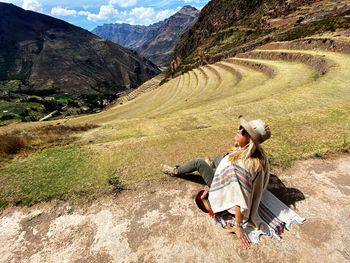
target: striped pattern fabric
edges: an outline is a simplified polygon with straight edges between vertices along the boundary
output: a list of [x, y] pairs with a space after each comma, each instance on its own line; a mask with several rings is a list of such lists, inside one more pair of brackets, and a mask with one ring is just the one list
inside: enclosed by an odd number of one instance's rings
[[280, 237], [283, 234], [285, 226], [286, 225], [285, 222], [281, 221], [277, 216], [273, 214], [269, 208], [265, 206], [262, 202], [260, 202], [258, 210], [259, 217], [266, 223], [267, 223], [272, 230], [273, 230], [276, 235]]
[[237, 165], [231, 165], [226, 167], [219, 173], [221, 174], [215, 175], [215, 176], [212, 183], [210, 187], [210, 192], [214, 192], [219, 190], [223, 188], [233, 182], [237, 182], [246, 190], [250, 193], [251, 193], [252, 189], [252, 181], [253, 179], [251, 175], [248, 171]]
[[223, 228], [227, 227], [231, 227], [235, 225], [234, 224], [235, 219], [234, 215], [228, 212], [229, 211], [224, 211], [222, 212], [213, 214], [213, 217], [216, 223], [221, 224], [219, 225]]
[[[270, 237], [274, 236], [281, 240], [284, 230], [288, 230], [291, 223], [295, 223], [302, 224], [306, 220], [297, 214], [291, 209], [283, 203], [275, 196], [266, 189], [263, 194], [262, 199], [259, 205], [258, 211], [256, 215], [262, 223], [266, 223], [267, 227], [263, 227], [263, 224], [260, 224], [261, 229], [254, 229], [246, 223], [244, 226], [245, 231], [250, 239], [254, 243], [258, 243], [261, 235], [270, 236]], [[232, 214], [227, 211], [224, 211], [219, 213], [211, 214], [214, 221], [218, 224], [223, 228], [228, 227], [233, 227], [235, 218], [233, 214]]]

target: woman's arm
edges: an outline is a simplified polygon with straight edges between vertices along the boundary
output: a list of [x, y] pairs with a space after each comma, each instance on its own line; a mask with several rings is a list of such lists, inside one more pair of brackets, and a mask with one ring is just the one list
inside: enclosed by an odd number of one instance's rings
[[236, 205], [234, 208], [235, 212], [235, 224], [236, 222], [235, 226], [237, 225], [241, 225], [243, 220], [243, 215], [242, 215], [240, 206]]
[[233, 228], [227, 229], [230, 232], [234, 232], [240, 240], [242, 245], [246, 248], [249, 248], [250, 244], [250, 241], [242, 227], [243, 215], [242, 215], [240, 206], [236, 206], [234, 207], [235, 213], [235, 224]]

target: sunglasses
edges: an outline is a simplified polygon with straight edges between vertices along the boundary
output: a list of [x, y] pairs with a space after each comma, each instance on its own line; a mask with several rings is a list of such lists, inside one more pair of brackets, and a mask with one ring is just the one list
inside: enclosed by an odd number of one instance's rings
[[239, 129], [239, 133], [243, 136], [249, 135], [247, 131], [241, 126], [239, 126], [238, 131]]

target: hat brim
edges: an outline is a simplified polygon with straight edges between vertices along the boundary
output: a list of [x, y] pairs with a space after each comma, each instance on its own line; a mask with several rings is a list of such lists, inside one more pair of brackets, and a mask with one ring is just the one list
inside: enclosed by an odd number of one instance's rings
[[200, 190], [202, 191], [199, 191], [195, 198], [196, 205], [205, 213], [209, 213], [210, 209], [209, 201], [206, 198], [206, 197], [202, 199], [202, 196], [205, 190]]
[[260, 149], [260, 144], [256, 134], [253, 129], [249, 123], [244, 117], [240, 115], [238, 118], [239, 118], [239, 122], [240, 126], [242, 126], [247, 132], [250, 136], [250, 137], [254, 143], [256, 147]]

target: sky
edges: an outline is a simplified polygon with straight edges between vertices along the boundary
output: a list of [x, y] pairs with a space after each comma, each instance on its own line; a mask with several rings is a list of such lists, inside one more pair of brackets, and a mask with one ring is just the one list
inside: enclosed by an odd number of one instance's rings
[[149, 25], [167, 18], [174, 14], [185, 5], [190, 5], [200, 9], [207, 4], [210, 0], [122, 0], [59, 0], [14, 0], [10, 1], [4, 0], [0, 0], [0, 2], [12, 3], [24, 9], [39, 12], [68, 22], [91, 31], [91, 30], [100, 25], [107, 23], [126, 23], [136, 25]]

